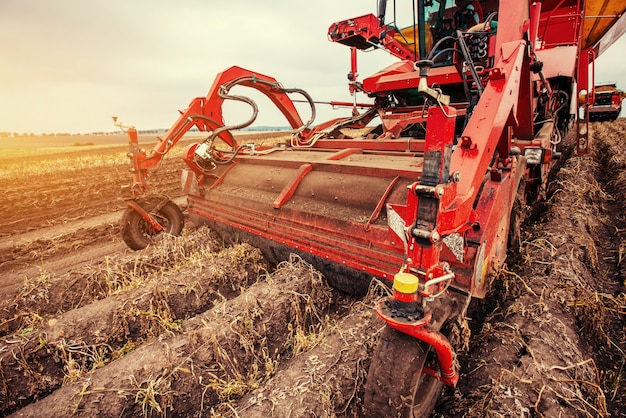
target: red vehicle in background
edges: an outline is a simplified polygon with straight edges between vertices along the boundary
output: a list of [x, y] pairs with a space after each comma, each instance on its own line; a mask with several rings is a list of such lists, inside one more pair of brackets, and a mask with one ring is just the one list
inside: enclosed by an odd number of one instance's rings
[[589, 117], [590, 121], [615, 121], [618, 117], [621, 111], [622, 105], [622, 101], [626, 93], [618, 89], [615, 83], [604, 83], [596, 85], [594, 92], [594, 99], [593, 103], [589, 108]]

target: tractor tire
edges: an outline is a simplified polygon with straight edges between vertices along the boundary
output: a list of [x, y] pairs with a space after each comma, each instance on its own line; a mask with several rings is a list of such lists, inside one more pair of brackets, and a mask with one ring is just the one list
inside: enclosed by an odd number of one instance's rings
[[443, 383], [430, 375], [422, 374], [424, 366], [436, 360], [436, 356], [431, 346], [408, 335], [395, 330], [387, 326], [382, 333], [380, 341], [374, 352], [366, 381], [364, 401], [364, 417], [387, 417], [420, 418], [430, 416], [442, 392]]
[[184, 215], [178, 206], [173, 201], [167, 201], [156, 213], [151, 210], [147, 211], [165, 228], [161, 231], [158, 231], [135, 210], [130, 207], [126, 209], [122, 218], [122, 224], [123, 228], [122, 237], [124, 242], [133, 250], [141, 250], [154, 243], [165, 234], [177, 236], [181, 234], [184, 224]]

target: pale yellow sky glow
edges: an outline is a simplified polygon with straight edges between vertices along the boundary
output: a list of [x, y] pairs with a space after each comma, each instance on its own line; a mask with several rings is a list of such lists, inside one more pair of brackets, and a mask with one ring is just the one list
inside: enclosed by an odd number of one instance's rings
[[[168, 1], [164, 0], [89, 0], [1, 0], [0, 6], [0, 131], [41, 133], [110, 131], [115, 129], [111, 121], [112, 114], [142, 129], [169, 127], [178, 115], [178, 109], [185, 108], [194, 97], [205, 95], [217, 73], [235, 64], [274, 77], [286, 86], [306, 89], [316, 100], [349, 100], [346, 77], [349, 67], [349, 49], [329, 42], [325, 33], [332, 22], [374, 11], [376, 2], [359, 0], [300, 2], [282, 0], [269, 2], [201, 0]], [[259, 103], [262, 108], [256, 123], [285, 125], [284, 120], [272, 107]], [[382, 52], [364, 57], [364, 67], [374, 58], [380, 64], [369, 65], [370, 73], [389, 63], [390, 59]], [[328, 109], [319, 109], [317, 122], [339, 116]]]
[[[216, 74], [233, 64], [275, 77], [286, 87], [303, 88], [317, 100], [351, 100], [347, 88], [346, 74], [349, 70], [349, 48], [328, 41], [326, 33], [331, 23], [348, 18], [376, 12], [376, 0], [257, 1], [245, 0], [184, 0], [178, 1], [148, 0], [0, 0], [0, 131], [44, 133], [62, 132], [83, 133], [114, 130], [111, 120], [113, 114], [141, 129], [168, 128], [193, 97], [205, 95]], [[626, 89], [626, 41], [624, 37], [597, 62], [596, 73], [598, 81], [616, 81], [621, 89]], [[359, 56], [360, 79], [390, 64], [394, 60], [380, 50]], [[286, 125], [284, 120], [267, 101], [260, 100], [261, 110], [256, 125]], [[319, 106], [315, 124], [334, 117], [349, 115], [349, 109], [334, 112], [327, 106]], [[234, 123], [249, 115], [247, 109], [232, 109]]]

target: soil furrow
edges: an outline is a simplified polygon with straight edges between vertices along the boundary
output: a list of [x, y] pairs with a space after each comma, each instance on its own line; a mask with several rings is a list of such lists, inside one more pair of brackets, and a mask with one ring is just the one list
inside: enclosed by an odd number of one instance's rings
[[[2, 415], [13, 411], [14, 416], [219, 416], [227, 417], [308, 415], [346, 417], [362, 416], [368, 365], [382, 325], [367, 302], [356, 301], [324, 286], [320, 274], [294, 257], [265, 280], [246, 288], [261, 260], [236, 258], [211, 231], [187, 226], [181, 238], [164, 240], [138, 253], [125, 249], [119, 237], [120, 186], [131, 180], [123, 154], [126, 147], [101, 148], [0, 155], [0, 181], [7, 191], [0, 206], [0, 337], [0, 392]], [[626, 119], [592, 125], [593, 155], [575, 156], [564, 150], [561, 169], [550, 185], [549, 200], [537, 206], [524, 230], [519, 251], [512, 254], [485, 299], [473, 301], [462, 329], [466, 332], [456, 345], [461, 376], [457, 389], [447, 388], [437, 407], [435, 417], [568, 416], [624, 416], [626, 385], [626, 299], [624, 286], [626, 262], [626, 149], [623, 145]], [[170, 155], [152, 181], [155, 191], [180, 197], [178, 169], [185, 166], [179, 156]]]
[[215, 303], [234, 298], [265, 273], [259, 251], [243, 244], [234, 247], [226, 248], [218, 253], [199, 254], [192, 264], [166, 271], [158, 278], [63, 314], [52, 317], [45, 321], [46, 326], [16, 335], [3, 337], [5, 343], [0, 353], [0, 385], [3, 389], [0, 401], [0, 414], [21, 407], [96, 368], [100, 367], [152, 337], [171, 331], [180, 331], [182, 321], [211, 308]]
[[299, 332], [314, 332], [332, 298], [329, 288], [321, 281], [321, 275], [302, 262], [284, 263], [268, 280], [254, 285], [239, 297], [225, 302], [183, 324], [181, 333], [152, 340], [119, 359], [73, 383], [64, 386], [42, 400], [21, 409], [15, 413], [16, 417], [36, 417], [43, 409], [53, 416], [111, 416], [151, 414], [155, 412], [169, 415], [174, 410], [178, 416], [192, 416], [203, 411], [207, 414], [218, 405], [242, 394], [258, 385], [273, 374], [281, 359], [290, 357], [290, 350]]
[[[483, 305], [485, 320], [475, 324], [469, 352], [461, 354], [462, 375], [457, 391], [448, 390], [439, 408], [443, 416], [481, 417], [486, 416], [620, 416], [623, 406], [625, 336], [624, 331], [624, 290], [610, 273], [611, 267], [599, 255], [598, 248], [608, 243], [606, 225], [613, 224], [618, 213], [606, 209], [611, 198], [595, 179], [604, 168], [591, 156], [573, 156], [566, 161], [551, 185], [550, 206], [538, 222], [529, 224], [519, 254], [510, 260], [510, 270], [503, 270]], [[608, 137], [603, 124], [592, 131], [596, 142]]]
[[[4, 288], [4, 299], [0, 301], [0, 335], [6, 335], [49, 316], [87, 305], [96, 300], [109, 296], [122, 288], [143, 282], [162, 275], [164, 271], [180, 265], [196, 254], [202, 254], [220, 249], [221, 244], [211, 232], [203, 228], [192, 232], [187, 237], [166, 239], [159, 245], [140, 253], [123, 253], [98, 259], [82, 268], [58, 275], [54, 272], [43, 269], [36, 275], [25, 278], [16, 286], [9, 283]], [[75, 260], [72, 256], [58, 262]]]
[[[236, 402], [236, 414], [251, 418], [323, 416], [361, 416], [363, 388], [370, 362], [370, 358], [385, 324], [375, 313], [372, 305], [357, 303], [352, 306], [348, 315], [326, 332], [322, 341], [309, 350], [301, 353], [279, 367], [276, 375], [261, 387], [251, 392]], [[226, 415], [227, 410], [223, 408]]]

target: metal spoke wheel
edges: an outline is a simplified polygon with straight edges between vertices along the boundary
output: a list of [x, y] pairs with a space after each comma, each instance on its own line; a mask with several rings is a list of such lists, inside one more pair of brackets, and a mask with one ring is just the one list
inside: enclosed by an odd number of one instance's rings
[[418, 418], [430, 416], [438, 400], [443, 388], [443, 383], [434, 377], [422, 373], [426, 365], [436, 364], [436, 356], [431, 346], [410, 336], [395, 330], [387, 326], [382, 333], [380, 341], [374, 352], [366, 383], [364, 402], [365, 417], [387, 417]]
[[[155, 220], [164, 228], [161, 232], [157, 230], [143, 217], [134, 209], [130, 207], [126, 209], [122, 219], [123, 230], [122, 237], [124, 241], [131, 249], [138, 250], [144, 249], [150, 244], [155, 243], [163, 234], [178, 235], [181, 233], [184, 225], [184, 215], [178, 206], [173, 202], [168, 200], [165, 204], [150, 205], [151, 201], [145, 201], [149, 204], [143, 203], [141, 206], [146, 209]], [[150, 210], [151, 206], [157, 209]]]

